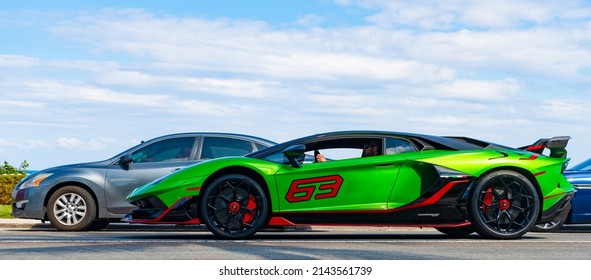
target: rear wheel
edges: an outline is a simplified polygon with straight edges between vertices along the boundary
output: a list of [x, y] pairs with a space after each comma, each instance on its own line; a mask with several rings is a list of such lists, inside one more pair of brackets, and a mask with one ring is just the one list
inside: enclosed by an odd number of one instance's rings
[[59, 189], [49, 198], [47, 208], [49, 221], [56, 229], [66, 231], [79, 231], [88, 229], [92, 224], [96, 216], [96, 205], [93, 198], [89, 192], [82, 188], [75, 186], [67, 186]]
[[468, 207], [469, 213], [474, 230], [482, 236], [487, 238], [506, 239], [518, 238], [525, 234], [536, 222], [540, 209], [540, 202], [538, 194], [533, 184], [524, 176], [514, 171], [500, 170], [486, 175], [477, 181], [471, 194]]
[[269, 211], [269, 206], [265, 192], [257, 182], [249, 177], [237, 174], [231, 174], [220, 177], [207, 186], [201, 196], [200, 210], [203, 221], [210, 231], [219, 237], [226, 239], [242, 239], [252, 237], [266, 222]]

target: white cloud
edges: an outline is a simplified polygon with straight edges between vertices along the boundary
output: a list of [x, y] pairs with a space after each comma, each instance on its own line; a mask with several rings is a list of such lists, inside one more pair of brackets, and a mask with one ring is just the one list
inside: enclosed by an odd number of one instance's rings
[[459, 99], [478, 100], [486, 102], [505, 102], [512, 99], [515, 100], [520, 88], [517, 82], [511, 79], [500, 81], [465, 80], [455, 80], [449, 83], [436, 85], [434, 87], [435, 95], [447, 98]]
[[280, 86], [279, 83], [262, 80], [232, 79], [212, 78], [204, 78], [189, 76], [177, 76], [155, 75], [143, 72], [122, 70], [105, 73], [98, 78], [100, 82], [107, 85], [113, 85], [132, 86], [142, 88], [161, 88], [169, 90], [178, 90], [186, 92], [203, 93], [213, 93], [218, 95], [234, 97], [255, 98], [263, 98], [268, 97], [273, 93], [268, 89]]
[[91, 151], [100, 150], [104, 148], [108, 145], [117, 141], [110, 138], [105, 138], [91, 139], [86, 141], [73, 137], [59, 137], [57, 140], [57, 146], [65, 149], [70, 150]]
[[4, 112], [8, 111], [8, 107], [21, 107], [25, 109], [36, 109], [44, 107], [43, 103], [37, 102], [26, 101], [12, 100], [0, 100], [0, 109], [3, 109]]
[[53, 145], [44, 140], [33, 140], [31, 139], [22, 141], [17, 139], [11, 138], [4, 139], [0, 138], [0, 148], [6, 149], [6, 151], [11, 149], [18, 150], [33, 150], [49, 148]]
[[314, 14], [308, 14], [298, 18], [296, 21], [296, 24], [304, 26], [316, 26], [321, 24], [325, 19], [325, 17], [323, 16], [318, 15]]
[[372, 0], [354, 0], [343, 3], [349, 5], [354, 4], [369, 9], [378, 10], [368, 18], [371, 22], [382, 26], [409, 27], [431, 30], [438, 30], [455, 29], [461, 26], [477, 28], [501, 28], [520, 27], [541, 24], [553, 23], [557, 21], [588, 18], [591, 14], [591, 9], [585, 1], [558, 2], [549, 0], [543, 1], [526, 0], [520, 1], [505, 0], [495, 1], [475, 1], [461, 0], [439, 1], [435, 0], [421, 1], [414, 1], [410, 0], [402, 1]]
[[[167, 103], [170, 97], [165, 95], [133, 93], [120, 92], [107, 88], [102, 88], [91, 85], [83, 84], [73, 84], [56, 80], [30, 80], [21, 82], [21, 92], [17, 95], [13, 95], [13, 98], [20, 97], [30, 98], [38, 101], [42, 101], [54, 104], [56, 103], [65, 104], [113, 104], [143, 106], [160, 106]], [[3, 102], [21, 102], [19, 101], [9, 100]], [[36, 107], [44, 107], [37, 102]]]
[[581, 96], [583, 100], [577, 100], [568, 98], [564, 99], [550, 98], [542, 100], [541, 103], [540, 110], [544, 112], [545, 118], [554, 120], [559, 122], [564, 121], [579, 123], [582, 125], [587, 125], [588, 122], [586, 117], [591, 110], [591, 102], [585, 97]]
[[83, 141], [80, 140], [75, 138], [71, 138], [60, 137], [57, 141], [59, 147], [65, 148], [68, 149], [75, 149], [80, 147], [85, 145], [84, 144]]
[[[545, 21], [545, 14], [551, 13], [553, 17], [571, 12], [579, 6], [566, 6], [553, 13], [553, 5], [540, 5], [533, 2], [520, 2], [509, 6], [525, 6], [531, 15], [521, 15], [520, 20], [534, 20], [524, 29], [478, 30], [467, 27], [446, 32], [430, 31], [420, 32], [371, 26], [344, 28], [311, 28], [307, 30], [275, 29], [262, 22], [226, 19], [208, 20], [182, 18], [160, 17], [137, 10], [108, 10], [66, 22], [53, 29], [59, 34], [92, 46], [98, 53], [124, 53], [142, 60], [155, 60], [148, 67], [160, 66], [185, 71], [192, 70], [246, 76], [262, 76], [268, 79], [301, 79], [392, 80], [400, 79], [424, 82], [433, 79], [452, 79], [460, 67], [472, 69], [492, 68], [497, 71], [538, 71], [547, 75], [575, 75], [582, 66], [589, 67], [591, 52], [587, 46], [590, 39], [591, 29], [588, 25], [575, 24], [568, 22], [563, 25], [553, 25], [550, 19], [547, 25], [534, 25], [538, 21]], [[440, 1], [433, 2], [434, 7], [413, 2], [373, 3], [388, 8], [413, 11], [417, 19], [399, 19], [411, 22], [424, 22], [421, 17], [432, 18], [432, 13], [444, 11], [470, 13], [492, 9], [503, 10], [494, 16], [502, 22], [511, 22], [505, 18], [519, 17], [512, 11], [504, 11], [503, 5]], [[453, 20], [463, 23], [460, 15], [454, 15]], [[130, 78], [142, 79], [142, 75]]]
[[0, 67], [14, 67], [25, 68], [39, 63], [39, 59], [37, 59], [20, 55], [10, 55], [0, 54]]

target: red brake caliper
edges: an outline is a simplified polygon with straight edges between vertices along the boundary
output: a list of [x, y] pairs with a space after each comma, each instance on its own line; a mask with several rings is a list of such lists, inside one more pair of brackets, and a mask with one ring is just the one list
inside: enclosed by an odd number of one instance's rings
[[[256, 209], [256, 205], [257, 206], [254, 198], [251, 193], [251, 195], [249, 197], [247, 204], [247, 208], [248, 210], [252, 210]], [[251, 223], [254, 219], [254, 214], [250, 212], [246, 212], [245, 214], [244, 212], [243, 221], [245, 223]]]
[[483, 198], [483, 204], [481, 207], [482, 212], [486, 212], [486, 209], [492, 204], [493, 200], [492, 187], [489, 187], [486, 191], [486, 192]]

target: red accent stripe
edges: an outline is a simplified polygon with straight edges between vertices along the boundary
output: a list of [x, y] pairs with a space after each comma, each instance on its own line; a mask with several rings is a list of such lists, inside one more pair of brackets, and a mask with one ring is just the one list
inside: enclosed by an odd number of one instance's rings
[[518, 160], [534, 160], [539, 156], [534, 154], [529, 157], [527, 158], [521, 158]]
[[562, 196], [566, 194], [567, 193], [563, 193], [559, 194], [556, 194], [544, 197], [543, 199], [545, 200], [548, 199], [559, 196]]
[[529, 151], [533, 151], [537, 150], [542, 149], [542, 150], [546, 148], [545, 147], [544, 145], [533, 145], [528, 147], [524, 150]]
[[294, 226], [297, 225], [288, 220], [282, 217], [271, 217], [269, 224], [271, 226]]
[[271, 220], [275, 219], [282, 222], [282, 224], [275, 224], [269, 223], [270, 226], [344, 226], [367, 227], [427, 227], [432, 228], [430, 227], [452, 228], [457, 227], [468, 226], [472, 224], [468, 221], [460, 223], [438, 224], [386, 224], [388, 223], [380, 224], [370, 224], [348, 223], [332, 224], [322, 223], [300, 224], [294, 223], [282, 217], [272, 217]]
[[195, 187], [187, 188], [187, 191], [200, 191], [202, 187], [200, 186]]
[[405, 206], [398, 208], [392, 210], [396, 211], [402, 211], [404, 210], [416, 208], [423, 207], [435, 204], [438, 201], [454, 186], [461, 183], [466, 183], [470, 181], [468, 180], [459, 180], [461, 181], [456, 181], [450, 182], [447, 184], [445, 186], [432, 196], [426, 200], [421, 203], [410, 205]]
[[543, 175], [547, 172], [546, 171], [543, 171], [533, 174], [535, 177], [542, 175]]
[[155, 220], [143, 219], [135, 219], [124, 222], [134, 223], [151, 224], [160, 224], [179, 225], [197, 225], [201, 224], [200, 220], [197, 218], [191, 220], [183, 222], [163, 222]]
[[185, 201], [185, 199], [189, 198], [191, 197], [183, 197], [176, 202], [170, 207], [168, 208], [161, 214], [157, 217], [153, 219], [134, 219], [126, 221], [126, 222], [135, 223], [156, 224], [200, 224], [200, 220], [196, 218], [188, 221], [182, 222], [161, 222], [162, 218], [163, 218], [173, 209], [179, 204]]

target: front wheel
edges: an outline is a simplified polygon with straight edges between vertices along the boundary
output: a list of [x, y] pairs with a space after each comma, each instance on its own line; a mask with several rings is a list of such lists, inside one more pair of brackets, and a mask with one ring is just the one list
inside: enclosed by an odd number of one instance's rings
[[229, 174], [221, 177], [209, 184], [201, 195], [200, 211], [203, 221], [212, 233], [221, 238], [228, 239], [239, 239], [250, 238], [259, 230], [263, 227], [266, 222], [270, 209], [266, 194], [260, 185], [256, 181], [249, 177], [237, 174]]
[[87, 228], [87, 230], [92, 231], [97, 231], [103, 229], [109, 225], [110, 223], [110, 221], [106, 220], [94, 220], [92, 224]]
[[468, 210], [474, 230], [483, 237], [499, 239], [508, 239], [519, 238], [533, 227], [538, 217], [540, 209], [540, 199], [535, 187], [526, 177], [519, 173], [507, 170], [495, 171], [484, 176], [475, 183], [474, 188], [471, 193], [468, 205]]
[[93, 198], [89, 192], [82, 188], [75, 186], [67, 186], [59, 189], [49, 198], [47, 207], [48, 215], [48, 219], [54, 228], [65, 231], [78, 231], [87, 230], [92, 224], [95, 219], [97, 209]]

